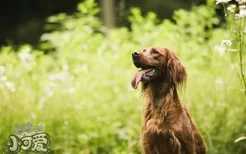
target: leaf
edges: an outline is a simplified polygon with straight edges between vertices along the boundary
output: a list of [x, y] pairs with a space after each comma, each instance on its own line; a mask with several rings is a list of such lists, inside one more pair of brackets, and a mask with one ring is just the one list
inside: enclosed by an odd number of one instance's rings
[[235, 140], [234, 143], [236, 143], [246, 139], [246, 136], [242, 136], [244, 137], [240, 137]]

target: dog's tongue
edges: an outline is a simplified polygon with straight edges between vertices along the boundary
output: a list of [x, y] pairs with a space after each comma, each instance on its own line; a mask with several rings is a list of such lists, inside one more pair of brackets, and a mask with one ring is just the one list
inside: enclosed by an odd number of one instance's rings
[[146, 70], [141, 70], [137, 72], [132, 81], [131, 84], [134, 89], [138, 89], [137, 88], [138, 85], [145, 73], [150, 71], [153, 69], [144, 69]]

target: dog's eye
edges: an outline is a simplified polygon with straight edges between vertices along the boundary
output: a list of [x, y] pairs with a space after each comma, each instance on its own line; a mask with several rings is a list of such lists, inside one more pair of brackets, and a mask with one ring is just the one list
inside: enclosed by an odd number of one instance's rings
[[152, 50], [152, 53], [154, 54], [158, 54], [160, 53], [156, 50]]

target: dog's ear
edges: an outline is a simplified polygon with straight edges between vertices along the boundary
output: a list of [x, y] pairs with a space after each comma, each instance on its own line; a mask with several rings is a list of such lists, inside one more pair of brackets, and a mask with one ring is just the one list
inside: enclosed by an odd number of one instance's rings
[[187, 75], [186, 70], [184, 66], [181, 62], [177, 57], [175, 53], [169, 50], [167, 52], [167, 71], [170, 77], [170, 80], [177, 86], [184, 83], [186, 81]]

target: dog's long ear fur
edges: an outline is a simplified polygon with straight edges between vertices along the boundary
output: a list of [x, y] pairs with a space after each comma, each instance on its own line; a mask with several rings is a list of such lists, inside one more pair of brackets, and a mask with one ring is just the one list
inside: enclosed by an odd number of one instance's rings
[[177, 57], [175, 53], [171, 51], [168, 50], [167, 55], [167, 71], [170, 77], [170, 80], [176, 85], [174, 86], [183, 85], [181, 84], [185, 83], [187, 76], [186, 70], [184, 66], [181, 62]]

